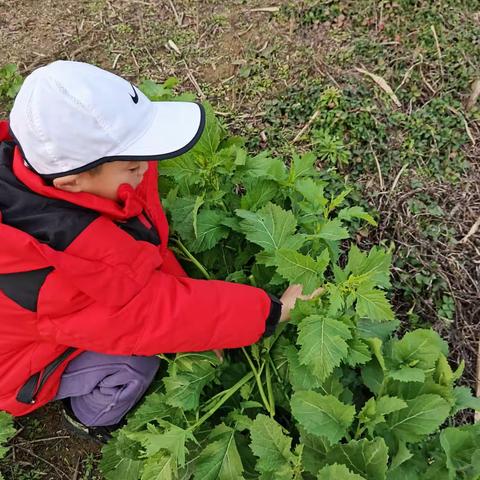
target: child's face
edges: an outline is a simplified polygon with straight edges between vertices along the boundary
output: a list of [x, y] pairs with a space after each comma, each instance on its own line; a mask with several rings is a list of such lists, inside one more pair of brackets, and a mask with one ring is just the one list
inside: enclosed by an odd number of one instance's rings
[[117, 195], [118, 187], [125, 182], [135, 188], [139, 185], [148, 167], [147, 161], [114, 161], [103, 164], [99, 172], [92, 174], [88, 172], [57, 178], [53, 180], [54, 187], [71, 192], [85, 192], [90, 193], [113, 200], [118, 200]]

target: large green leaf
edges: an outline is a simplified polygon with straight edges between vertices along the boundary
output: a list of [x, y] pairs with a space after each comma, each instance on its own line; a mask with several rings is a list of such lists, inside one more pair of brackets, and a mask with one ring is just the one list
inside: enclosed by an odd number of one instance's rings
[[185, 456], [188, 451], [186, 447], [186, 442], [195, 440], [190, 430], [183, 429], [175, 425], [162, 422], [165, 429], [160, 429], [151, 424], [147, 424], [147, 430], [140, 432], [126, 433], [127, 437], [141, 443], [145, 452], [145, 457], [150, 457], [162, 450], [166, 450], [171, 453], [173, 458], [178, 465], [183, 466], [185, 463]]
[[342, 226], [342, 223], [340, 219], [336, 218], [336, 219], [326, 221], [323, 225], [321, 225], [319, 233], [316, 235], [320, 238], [331, 241], [340, 240], [344, 239], [349, 238], [349, 234], [346, 228]]
[[[120, 455], [117, 451], [117, 445], [116, 441], [111, 441], [102, 448], [102, 457], [99, 466], [105, 479], [106, 480], [116, 480], [120, 479], [125, 480], [138, 480], [140, 477], [144, 462], [144, 460], [128, 458], [124, 455]], [[119, 437], [113, 437], [116, 439]]]
[[437, 333], [430, 329], [418, 329], [414, 331], [406, 333], [401, 340], [394, 342], [392, 346], [392, 358], [400, 364], [407, 366], [414, 367], [426, 370], [434, 368], [441, 354], [448, 355], [448, 347], [445, 341], [443, 341]]
[[190, 246], [191, 251], [198, 253], [212, 248], [222, 239], [226, 238], [229, 233], [229, 229], [224, 224], [225, 214], [213, 210], [203, 209], [198, 214], [196, 221], [196, 238]]
[[291, 470], [290, 464], [295, 457], [291, 451], [291, 438], [285, 435], [281, 426], [273, 419], [259, 413], [250, 427], [251, 441], [250, 447], [252, 451], [258, 458], [256, 467], [259, 473], [270, 472], [283, 469]]
[[364, 282], [368, 282], [375, 285], [387, 288], [390, 287], [390, 276], [391, 254], [378, 247], [373, 247], [367, 254], [360, 251], [356, 245], [352, 245], [349, 251], [346, 272], [350, 273]]
[[311, 257], [292, 250], [283, 249], [276, 252], [275, 260], [277, 267], [277, 272], [292, 284], [299, 284], [303, 285], [303, 293], [307, 295], [311, 293], [323, 283], [323, 275], [329, 262], [329, 256], [328, 249], [324, 249], [321, 255], [315, 260]]
[[384, 396], [377, 399], [371, 397], [365, 404], [358, 415], [359, 420], [367, 429], [370, 435], [373, 436], [373, 431], [376, 425], [385, 422], [385, 415], [389, 414], [407, 407], [407, 403], [403, 400], [396, 397]]
[[293, 184], [298, 178], [305, 177], [309, 177], [315, 174], [314, 164], [316, 160], [315, 154], [308, 152], [302, 155], [294, 154], [290, 166], [290, 180]]
[[301, 363], [309, 366], [312, 372], [322, 381], [328, 377], [336, 366], [339, 366], [341, 362], [348, 354], [348, 346], [345, 340], [351, 338], [351, 334], [349, 329], [343, 322], [326, 317], [322, 317], [318, 315], [312, 315], [302, 320], [299, 326], [299, 331], [298, 342], [301, 346], [299, 357]]
[[294, 390], [305, 390], [312, 389], [320, 385], [320, 381], [310, 370], [307, 366], [300, 364], [297, 350], [294, 346], [290, 345], [285, 348], [285, 354], [288, 360], [289, 372], [289, 379]]
[[318, 473], [317, 479], [320, 480], [367, 480], [361, 476], [351, 472], [345, 465], [339, 464], [334, 464], [325, 467], [321, 469]]
[[446, 458], [446, 464], [449, 471], [449, 479], [454, 480], [461, 478], [466, 478], [471, 479], [480, 477], [480, 424], [460, 428], [447, 428], [440, 433], [440, 443], [445, 452]]
[[355, 294], [357, 302], [356, 303], [356, 312], [361, 317], [365, 317], [372, 320], [381, 321], [394, 320], [394, 314], [384, 292], [370, 286], [372, 284], [364, 283], [358, 287]]
[[268, 203], [266, 206], [256, 212], [252, 212], [245, 210], [237, 209], [235, 213], [243, 219], [240, 223], [241, 228], [248, 240], [260, 246], [268, 253], [274, 253], [280, 249], [289, 249], [296, 250], [303, 244], [303, 239], [300, 235], [295, 235], [297, 223], [292, 212], [284, 210], [276, 204]]
[[215, 369], [212, 357], [205, 354], [193, 354], [179, 355], [169, 367], [167, 376], [163, 379], [166, 393], [165, 399], [168, 404], [173, 406], [180, 407], [186, 410], [190, 410], [198, 408], [201, 391], [205, 386], [209, 382], [215, 377]]
[[338, 444], [333, 446], [326, 456], [329, 463], [338, 463], [346, 465], [353, 472], [369, 480], [385, 480], [386, 476], [388, 456], [388, 449], [383, 439], [378, 437], [373, 440], [361, 439], [363, 440], [352, 440], [345, 444]]
[[142, 472], [141, 480], [174, 480], [176, 477], [176, 468], [175, 461], [172, 455], [162, 451], [161, 451], [149, 457], [146, 462]]
[[243, 479], [243, 465], [237, 447], [235, 439], [235, 430], [222, 423], [216, 426], [208, 437], [209, 443], [202, 451], [195, 465], [195, 473], [194, 478], [200, 480], [236, 480]]
[[425, 394], [406, 401], [407, 407], [388, 416], [387, 421], [388, 429], [392, 431], [396, 437], [407, 442], [415, 442], [419, 441], [427, 435], [434, 432], [446, 419], [450, 411], [450, 406], [448, 402], [438, 395], [432, 394]]
[[293, 394], [291, 400], [291, 406], [293, 415], [303, 428], [308, 432], [315, 435], [326, 437], [330, 442], [335, 443], [345, 436], [353, 420], [355, 413], [355, 407], [352, 405], [347, 405], [341, 402], [335, 397], [331, 395], [322, 395], [316, 392], [301, 391]]

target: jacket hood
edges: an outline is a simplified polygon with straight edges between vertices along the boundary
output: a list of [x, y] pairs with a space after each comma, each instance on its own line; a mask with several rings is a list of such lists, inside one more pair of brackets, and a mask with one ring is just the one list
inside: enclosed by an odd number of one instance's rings
[[[52, 254], [51, 249], [63, 251], [69, 244], [64, 232], [69, 232], [71, 238], [75, 235], [75, 229], [81, 229], [95, 217], [102, 216], [116, 222], [122, 222], [139, 215], [145, 210], [149, 212], [162, 240], [161, 250], [165, 250], [168, 242], [168, 224], [158, 198], [156, 162], [150, 162], [149, 167], [140, 185], [134, 190], [129, 184], [121, 184], [118, 190], [119, 202], [88, 193], [71, 193], [60, 190], [46, 184], [43, 178], [31, 170], [25, 165], [20, 148], [14, 143], [13, 138], [9, 135], [8, 122], [0, 120], [0, 245], [0, 271], [5, 273], [18, 271], [23, 264], [27, 269], [42, 268], [52, 263], [44, 257], [46, 253]], [[56, 223], [58, 227], [47, 231], [44, 225]]]

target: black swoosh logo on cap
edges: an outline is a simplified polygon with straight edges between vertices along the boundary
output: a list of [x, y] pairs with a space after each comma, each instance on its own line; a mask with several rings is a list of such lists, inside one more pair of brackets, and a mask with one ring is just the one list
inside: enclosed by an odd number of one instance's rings
[[139, 100], [138, 94], [133, 85], [131, 84], [133, 90], [135, 95], [134, 96], [130, 94], [131, 97], [134, 103], [137, 104]]

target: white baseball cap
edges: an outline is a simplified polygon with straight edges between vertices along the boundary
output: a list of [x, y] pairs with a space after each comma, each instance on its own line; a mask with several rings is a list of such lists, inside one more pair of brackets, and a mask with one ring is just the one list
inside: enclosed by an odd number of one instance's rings
[[21, 149], [26, 162], [39, 175], [50, 178], [81, 172], [105, 162], [117, 160], [160, 160], [174, 157], [186, 152], [199, 140], [205, 126], [205, 112], [201, 105], [193, 102], [173, 101], [152, 102], [135, 86], [119, 76], [89, 64], [70, 61], [56, 61], [32, 72], [25, 80], [16, 98], [10, 114], [10, 131]]

